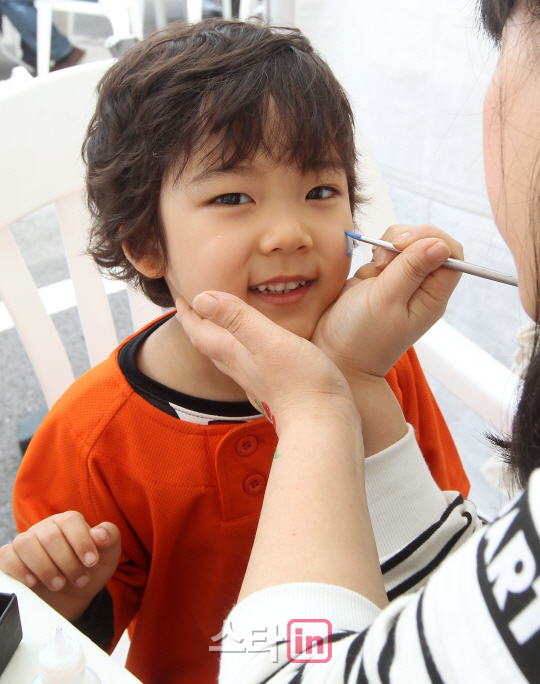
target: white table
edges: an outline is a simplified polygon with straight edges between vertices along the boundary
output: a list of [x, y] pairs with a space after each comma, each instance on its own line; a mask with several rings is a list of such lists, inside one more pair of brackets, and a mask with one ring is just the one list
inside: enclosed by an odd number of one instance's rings
[[56, 626], [62, 626], [65, 636], [78, 640], [82, 647], [89, 667], [93, 669], [100, 678], [102, 684], [141, 684], [139, 680], [119, 665], [102, 650], [80, 632], [68, 621], [33, 593], [29, 588], [0, 571], [0, 592], [17, 595], [23, 633], [23, 638], [8, 665], [0, 677], [0, 684], [30, 684], [38, 674], [37, 669], [39, 652], [44, 645], [54, 637]]

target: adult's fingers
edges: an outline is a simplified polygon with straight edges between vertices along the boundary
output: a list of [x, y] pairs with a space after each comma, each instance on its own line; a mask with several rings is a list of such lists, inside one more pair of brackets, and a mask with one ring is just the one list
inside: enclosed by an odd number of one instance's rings
[[176, 299], [177, 317], [181, 323], [193, 346], [211, 359], [217, 365], [219, 369], [230, 374], [229, 366], [234, 361], [235, 355], [242, 352], [241, 345], [230, 332], [209, 318], [204, 318], [181, 298]]
[[285, 341], [285, 337], [290, 337], [290, 342], [295, 338], [282, 328], [271, 321], [265, 316], [234, 295], [215, 291], [206, 291], [194, 298], [193, 307], [199, 314], [227, 331], [240, 345], [254, 356], [262, 353], [266, 350], [273, 350]]
[[[436, 238], [429, 238], [416, 241], [412, 244], [401, 254], [389, 264], [379, 277], [379, 283], [389, 304], [395, 303], [403, 306], [407, 304], [429, 275], [443, 264], [450, 255], [450, 250], [446, 243]], [[441, 295], [445, 288], [441, 288]]]
[[416, 226], [406, 225], [396, 225], [389, 227], [382, 237], [383, 240], [392, 242], [397, 249], [404, 250], [414, 242], [424, 238], [438, 238], [445, 242], [449, 247], [451, 252], [450, 256], [459, 259], [464, 259], [462, 244], [444, 231], [434, 226], [426, 224]]

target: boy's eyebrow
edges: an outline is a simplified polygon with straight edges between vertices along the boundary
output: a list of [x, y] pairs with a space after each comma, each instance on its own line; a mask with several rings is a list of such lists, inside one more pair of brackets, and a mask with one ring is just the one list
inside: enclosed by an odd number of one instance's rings
[[253, 167], [248, 165], [240, 165], [227, 169], [220, 167], [210, 167], [205, 169], [191, 179], [188, 184], [188, 187], [194, 185], [200, 184], [206, 181], [233, 174], [246, 175], [254, 172]]
[[[244, 175], [248, 175], [251, 173], [257, 173], [252, 165], [246, 164], [240, 164], [225, 170], [223, 167], [208, 167], [195, 176], [189, 181], [188, 186], [196, 185], [211, 180], [233, 174]], [[346, 164], [339, 160], [329, 160], [318, 164], [318, 168], [313, 171], [325, 171], [329, 169], [340, 171], [346, 171]]]

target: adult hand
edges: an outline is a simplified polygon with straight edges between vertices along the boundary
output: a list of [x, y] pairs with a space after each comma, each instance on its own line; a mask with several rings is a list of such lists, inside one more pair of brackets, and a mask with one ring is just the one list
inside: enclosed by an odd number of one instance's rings
[[368, 512], [363, 481], [364, 465], [360, 420], [347, 382], [334, 364], [313, 344], [283, 329], [238, 298], [221, 292], [205, 292], [194, 299], [191, 309], [183, 299], [177, 300], [178, 318], [194, 346], [213, 360], [217, 367], [243, 387], [253, 403], [257, 398], [270, 406], [270, 417], [275, 416], [280, 458], [271, 468], [257, 532], [239, 599], [266, 587], [292, 582], [332, 583], [360, 593], [381, 607], [387, 601]]
[[278, 431], [292, 416], [296, 421], [300, 414], [309, 415], [310, 419], [324, 411], [336, 411], [357, 417], [349, 388], [343, 376], [327, 356], [308, 341], [285, 330], [235, 296], [213, 291], [203, 293], [194, 298], [192, 309], [181, 297], [177, 301], [177, 316], [195, 348], [209, 357], [221, 371], [227, 374], [244, 389], [253, 405], [263, 409]]
[[405, 351], [417, 341], [443, 314], [450, 296], [459, 281], [460, 273], [440, 267], [448, 257], [463, 259], [462, 245], [444, 232], [430, 225], [413, 226], [397, 225], [388, 229], [382, 237], [404, 252], [399, 254], [375, 247], [373, 261], [361, 267], [347, 283], [339, 297], [321, 317], [311, 341], [326, 353], [344, 373], [348, 380], [356, 373], [382, 377], [387, 373]]

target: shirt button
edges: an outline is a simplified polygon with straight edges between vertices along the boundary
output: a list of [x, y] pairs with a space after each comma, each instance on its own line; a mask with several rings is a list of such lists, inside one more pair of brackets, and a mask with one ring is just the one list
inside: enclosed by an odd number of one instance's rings
[[254, 495], [261, 493], [265, 490], [266, 484], [266, 480], [264, 476], [259, 474], [251, 474], [244, 482], [244, 490], [247, 494]]
[[239, 440], [236, 447], [236, 450], [239, 455], [244, 457], [252, 455], [257, 450], [258, 444], [257, 440], [254, 436], [246, 435]]

